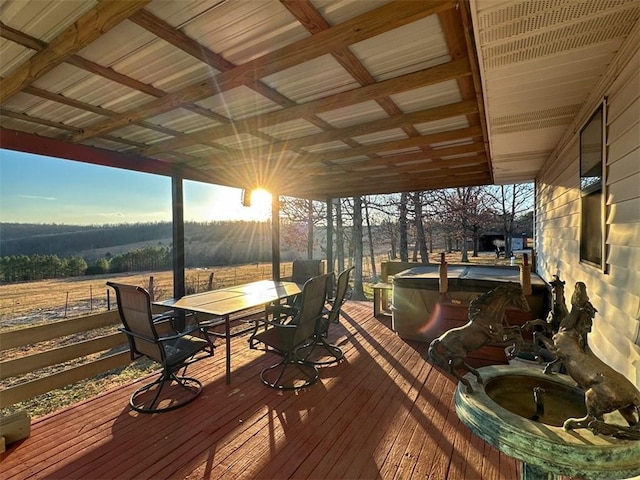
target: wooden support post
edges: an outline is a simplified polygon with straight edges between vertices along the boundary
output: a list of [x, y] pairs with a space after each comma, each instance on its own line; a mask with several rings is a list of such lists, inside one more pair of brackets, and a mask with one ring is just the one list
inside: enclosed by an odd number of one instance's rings
[[25, 411], [21, 410], [0, 418], [0, 433], [1, 439], [0, 444], [3, 448], [0, 450], [0, 454], [7, 445], [19, 440], [29, 437], [30, 433], [30, 417]]
[[439, 291], [441, 299], [445, 298], [448, 291], [448, 266], [446, 260], [446, 254], [443, 252], [441, 255], [439, 270]]
[[532, 294], [531, 279], [531, 267], [528, 261], [528, 254], [524, 253], [523, 256], [523, 261], [520, 267], [520, 281], [523, 291], [524, 295], [527, 296]]

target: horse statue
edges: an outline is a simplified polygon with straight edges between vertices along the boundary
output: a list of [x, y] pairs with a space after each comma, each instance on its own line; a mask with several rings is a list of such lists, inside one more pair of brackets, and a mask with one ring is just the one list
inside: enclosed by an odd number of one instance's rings
[[[579, 342], [584, 351], [587, 346], [587, 336], [592, 327], [592, 321], [597, 311], [590, 302], [587, 292], [586, 285], [582, 282], [576, 282], [571, 300], [572, 309], [570, 312], [564, 307], [563, 315], [555, 317], [559, 322], [557, 329], [546, 335], [541, 332], [533, 332], [533, 340], [535, 348], [539, 350], [539, 345], [542, 344], [549, 350], [549, 345], [554, 345], [552, 338], [557, 332], [564, 331], [573, 330], [577, 332], [579, 336]], [[551, 373], [554, 367], [562, 363], [562, 359], [556, 355], [556, 358], [545, 366], [544, 373]], [[551, 348], [549, 352], [554, 353], [555, 349]], [[539, 355], [537, 360], [541, 361]], [[554, 313], [551, 311], [550, 316]]]
[[566, 282], [562, 281], [557, 275], [553, 275], [553, 279], [550, 283], [551, 289], [551, 307], [548, 315], [546, 321], [539, 319], [526, 322], [523, 328], [530, 329], [533, 327], [542, 327], [541, 332], [549, 338], [558, 331], [563, 319], [570, 313], [566, 305], [565, 294], [565, 290], [564, 286]]
[[456, 371], [463, 367], [470, 372], [482, 383], [480, 373], [465, 361], [465, 357], [471, 352], [491, 343], [499, 343], [514, 342], [514, 347], [511, 351], [509, 357], [514, 358], [519, 351], [523, 341], [520, 326], [504, 326], [505, 310], [509, 305], [525, 311], [531, 311], [520, 284], [510, 282], [501, 285], [484, 294], [480, 295], [470, 303], [468, 314], [469, 322], [463, 326], [451, 329], [432, 341], [428, 350], [429, 357], [434, 364], [447, 371], [465, 385], [468, 393], [473, 392], [470, 382]]
[[[567, 430], [575, 428], [589, 428], [596, 434], [602, 434], [624, 439], [640, 440], [640, 391], [624, 376], [600, 360], [591, 350], [587, 342], [587, 335], [591, 331], [592, 321], [597, 311], [590, 302], [584, 283], [578, 281], [572, 299], [572, 310], [563, 320], [558, 331], [550, 342], [546, 337], [540, 337], [543, 343], [564, 365], [569, 375], [585, 393], [586, 416], [582, 418], [570, 418], [565, 421], [563, 427]], [[627, 423], [628, 427], [609, 424], [604, 421], [604, 415], [618, 410]], [[545, 373], [551, 373], [548, 364]]]
[[564, 319], [569, 315], [569, 311], [566, 306], [564, 282], [556, 274], [550, 283], [551, 289], [551, 304], [549, 313], [546, 320], [538, 319], [529, 321], [524, 324], [522, 330], [529, 330], [536, 328], [532, 334], [532, 341], [529, 350], [541, 364], [543, 360], [540, 347], [542, 343], [542, 337], [550, 341], [553, 335], [557, 333]]

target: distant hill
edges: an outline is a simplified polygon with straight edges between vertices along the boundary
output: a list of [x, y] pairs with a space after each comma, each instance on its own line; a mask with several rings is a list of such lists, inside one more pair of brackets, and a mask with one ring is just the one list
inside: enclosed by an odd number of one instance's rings
[[79, 255], [83, 251], [106, 248], [135, 243], [171, 239], [171, 223], [163, 223], [129, 224], [97, 226], [62, 225], [56, 224], [30, 224], [4, 223], [0, 224], [0, 256], [42, 254], [56, 254], [60, 257]]
[[[158, 223], [147, 223], [92, 226], [45, 224], [0, 223], [0, 256], [44, 254], [57, 255], [61, 258], [76, 256], [84, 258], [91, 265], [100, 257], [111, 256], [146, 246], [157, 245], [172, 246], [172, 226], [168, 221]], [[188, 264], [199, 264], [204, 261], [207, 265], [241, 263], [270, 259], [271, 240], [269, 223], [259, 222], [211, 222], [207, 223], [187, 222], [185, 226], [185, 247]]]

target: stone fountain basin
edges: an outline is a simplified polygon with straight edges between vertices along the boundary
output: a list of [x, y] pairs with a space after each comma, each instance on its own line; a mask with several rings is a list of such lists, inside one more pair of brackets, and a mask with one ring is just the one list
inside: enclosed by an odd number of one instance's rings
[[[560, 428], [568, 418], [580, 418], [586, 416], [586, 409], [584, 395], [581, 389], [558, 381], [552, 377], [541, 377], [529, 375], [519, 375], [512, 374], [496, 377], [486, 381], [484, 385], [486, 394], [496, 403], [510, 412], [525, 418]], [[544, 391], [544, 413], [537, 413], [536, 404], [533, 394], [534, 387], [542, 387]]]
[[[577, 476], [587, 479], [616, 479], [629, 478], [640, 475], [640, 441], [625, 440], [595, 435], [588, 429], [564, 430], [561, 426], [565, 419], [572, 416], [583, 417], [585, 411], [582, 394], [570, 377], [563, 375], [547, 375], [537, 369], [504, 365], [479, 368], [484, 385], [478, 383], [473, 375], [468, 374], [464, 377], [471, 383], [474, 393], [468, 394], [463, 384], [459, 383], [455, 395], [455, 406], [458, 417], [475, 434], [504, 453], [538, 469], [561, 475]], [[535, 411], [532, 388], [541, 385], [545, 390], [545, 413], [541, 419], [548, 416], [547, 423], [531, 419]], [[618, 413], [607, 416], [606, 422], [627, 425]], [[568, 414], [560, 411], [569, 408]]]

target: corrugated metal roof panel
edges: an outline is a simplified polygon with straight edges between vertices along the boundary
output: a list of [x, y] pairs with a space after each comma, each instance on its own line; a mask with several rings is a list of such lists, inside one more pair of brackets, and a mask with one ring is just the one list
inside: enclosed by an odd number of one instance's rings
[[310, 153], [320, 153], [330, 151], [340, 150], [344, 149], [348, 147], [344, 142], [336, 140], [336, 141], [322, 143], [308, 146], [303, 149]]
[[[277, 0], [246, 1], [242, 0], [229, 0], [225, 2], [207, 2], [211, 7], [186, 24], [183, 29], [186, 34], [234, 64], [241, 64], [262, 56], [267, 53], [278, 49], [302, 38], [309, 37], [308, 33]], [[159, 16], [163, 17], [165, 12], [159, 12]]]
[[241, 152], [245, 149], [249, 149], [259, 147], [268, 143], [264, 140], [254, 136], [246, 133], [237, 133], [235, 135], [218, 139], [215, 142], [226, 147], [237, 149]]
[[61, 123], [72, 126], [78, 129], [92, 124], [105, 118], [106, 117], [100, 115], [56, 102], [48, 101], [44, 101], [35, 105], [26, 112], [27, 114], [38, 118]]
[[369, 101], [329, 111], [318, 114], [318, 116], [336, 128], [343, 128], [361, 123], [368, 122], [388, 117], [387, 114], [377, 102], [373, 101]]
[[197, 144], [189, 146], [177, 150], [181, 153], [192, 156], [197, 157], [209, 158], [213, 156], [219, 155], [224, 153], [224, 151], [207, 145]]
[[82, 143], [85, 145], [92, 146], [99, 148], [121, 152], [128, 152], [134, 150], [134, 147], [117, 142], [111, 141], [109, 139], [99, 138], [95, 138]]
[[[36, 107], [40, 103], [46, 101], [41, 98], [30, 94], [20, 92], [15, 95], [2, 104], [2, 108], [15, 113], [24, 113], [30, 109]], [[4, 117], [2, 120], [4, 121]]]
[[415, 124], [414, 127], [421, 135], [436, 133], [468, 127], [469, 123], [466, 116], [458, 116], [456, 117], [451, 117], [446, 119], [419, 124]]
[[273, 126], [269, 126], [261, 128], [260, 131], [280, 140], [287, 140], [320, 133], [324, 130], [311, 123], [302, 119], [281, 123]]
[[354, 89], [360, 86], [348, 72], [330, 55], [324, 55], [319, 57], [263, 78], [263, 82], [297, 103], [304, 103], [331, 95]]
[[149, 122], [184, 133], [190, 133], [207, 128], [213, 127], [220, 124], [219, 122], [184, 109], [176, 109], [159, 115], [158, 115], [149, 119]]
[[282, 107], [245, 86], [240, 86], [235, 88], [213, 96], [201, 101], [197, 102], [197, 104], [227, 118], [235, 120], [258, 115], [281, 109]]
[[135, 142], [143, 143], [149, 143], [149, 144], [164, 140], [171, 137], [168, 135], [159, 131], [141, 127], [137, 125], [130, 125], [114, 131], [111, 135]]
[[66, 0], [62, 2], [58, 0], [41, 0], [28, 2], [23, 0], [4, 0], [0, 6], [0, 11], [3, 23], [24, 33], [48, 43], [84, 14], [96, 6], [97, 1], [93, 0]]
[[340, 0], [311, 0], [312, 4], [322, 15], [326, 19], [330, 25], [336, 25], [344, 22], [370, 10], [373, 6], [377, 8], [391, 2], [391, 0], [368, 0], [364, 1]]
[[458, 102], [462, 100], [462, 98], [456, 81], [447, 81], [436, 84], [392, 95], [390, 98], [398, 105], [403, 112], [408, 113], [415, 111]]
[[379, 81], [405, 74], [447, 62], [450, 58], [447, 45], [437, 17], [431, 16], [353, 45], [350, 48], [372, 75]]
[[382, 142], [404, 139], [408, 138], [407, 134], [401, 129], [393, 129], [354, 137], [354, 140], [364, 145], [376, 144]]
[[0, 58], [2, 61], [0, 64], [0, 77], [8, 77], [18, 65], [28, 60], [35, 52], [29, 48], [23, 47], [13, 42], [0, 38]]

